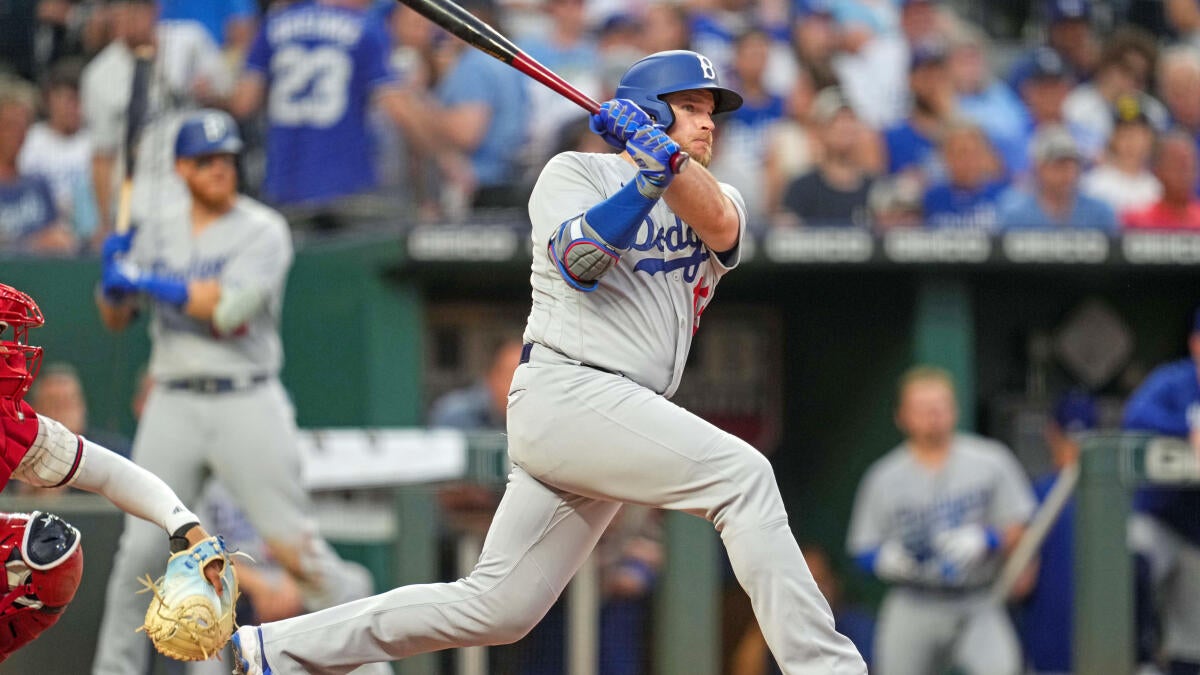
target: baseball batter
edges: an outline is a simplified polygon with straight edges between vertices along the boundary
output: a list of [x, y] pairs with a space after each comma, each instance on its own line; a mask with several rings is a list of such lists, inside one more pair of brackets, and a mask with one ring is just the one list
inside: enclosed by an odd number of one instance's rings
[[[230, 115], [207, 109], [185, 119], [174, 144], [176, 168], [192, 196], [181, 210], [146, 224], [138, 234], [111, 235], [105, 245], [101, 290], [96, 301], [107, 326], [124, 329], [134, 317], [137, 294], [153, 301], [152, 348], [149, 371], [154, 381], [134, 442], [132, 460], [163, 477], [187, 504], [195, 501], [205, 478], [212, 473], [228, 488], [277, 560], [300, 580], [309, 609], [329, 606], [370, 592], [315, 532], [310, 501], [300, 485], [293, 410], [278, 376], [283, 357], [278, 327], [292, 247], [287, 223], [277, 213], [236, 191], [235, 155], [243, 145]], [[146, 595], [135, 595], [137, 581], [156, 561], [152, 528], [127, 518], [109, 584], [94, 673], [112, 675], [144, 672], [147, 652], [134, 631], [147, 607]]]
[[[28, 343], [28, 329], [43, 326], [44, 318], [32, 297], [0, 282], [0, 431], [0, 490], [13, 478], [38, 487], [71, 486], [99, 494], [133, 517], [143, 519], [154, 534], [151, 566], [162, 567], [161, 529], [169, 533], [171, 551], [181, 551], [209, 537], [197, 519], [161, 479], [124, 458], [72, 432], [56, 420], [37, 414], [23, 398], [36, 377], [43, 350]], [[56, 623], [76, 593], [83, 572], [80, 531], [56, 516], [36, 511], [31, 514], [0, 514], [0, 557], [5, 563], [5, 576], [0, 578], [0, 662]], [[219, 586], [217, 569], [206, 569], [210, 581]], [[145, 637], [135, 636], [144, 650]]]
[[1034, 495], [1022, 469], [1011, 452], [998, 442], [955, 431], [957, 413], [950, 374], [936, 368], [916, 367], [901, 377], [896, 422], [908, 439], [871, 465], [858, 489], [848, 536], [848, 550], [864, 569], [892, 585], [880, 609], [874, 665], [882, 675], [928, 675], [956, 665], [970, 675], [1020, 673], [1022, 666], [1020, 647], [1005, 607], [989, 599], [988, 590], [1009, 550], [1016, 545], [1035, 506]]
[[[720, 86], [710, 60], [692, 51], [654, 53], [630, 67], [611, 101], [593, 119], [593, 129], [626, 151], [620, 155], [563, 153], [548, 161], [531, 195], [533, 300], [523, 358], [510, 387], [507, 418], [512, 473], [475, 570], [455, 583], [410, 586], [303, 617], [241, 629], [233, 637], [238, 672], [257, 675], [340, 674], [363, 662], [399, 659], [434, 649], [515, 642], [539, 622], [591, 551], [622, 502], [681, 510], [710, 520], [721, 534], [736, 574], [748, 592], [770, 647], [787, 675], [865, 674], [867, 668], [849, 640], [836, 632], [831, 612], [809, 573], [791, 531], [770, 463], [755, 448], [668, 401], [679, 384], [693, 335], [720, 279], [737, 264], [745, 222], [742, 200], [734, 188], [718, 183], [705, 168], [711, 156], [715, 114], [738, 108], [742, 97]], [[693, 156], [689, 166], [676, 176], [667, 168], [671, 157], [682, 148]]]

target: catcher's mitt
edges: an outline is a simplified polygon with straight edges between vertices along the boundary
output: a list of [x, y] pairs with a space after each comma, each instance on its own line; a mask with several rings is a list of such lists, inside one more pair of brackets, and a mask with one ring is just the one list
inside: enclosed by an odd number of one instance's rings
[[[236, 576], [230, 555], [220, 537], [210, 537], [181, 552], [176, 553], [169, 558], [165, 574], [154, 582], [147, 576], [142, 582], [153, 595], [142, 627], [158, 651], [171, 658], [183, 661], [205, 660], [216, 654], [230, 638], [234, 629], [234, 614], [238, 590]], [[219, 594], [205, 576], [204, 568], [213, 560], [219, 560], [222, 567], [220, 576], [223, 588]]]

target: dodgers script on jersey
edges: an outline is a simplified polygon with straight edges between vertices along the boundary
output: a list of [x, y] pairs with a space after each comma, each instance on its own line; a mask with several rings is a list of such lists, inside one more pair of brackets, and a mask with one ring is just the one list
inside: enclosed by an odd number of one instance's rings
[[263, 191], [274, 203], [285, 204], [321, 201], [337, 195], [351, 194], [376, 185], [374, 166], [362, 149], [372, 147], [366, 125], [366, 113], [375, 89], [396, 79], [388, 64], [389, 46], [383, 26], [364, 11], [306, 2], [270, 14], [247, 55], [246, 68], [266, 78], [269, 92], [268, 109], [267, 168]]
[[148, 273], [184, 280], [216, 278], [227, 289], [253, 288], [267, 293], [269, 299], [263, 312], [256, 313], [247, 323], [222, 339], [214, 339], [211, 323], [190, 318], [179, 307], [156, 301], [151, 331], [153, 342], [149, 373], [159, 380], [197, 376], [230, 376], [279, 373], [282, 363], [282, 347], [278, 332], [286, 277], [293, 255], [290, 231], [281, 215], [248, 197], [239, 196], [234, 208], [194, 236], [188, 214], [175, 212], [139, 230], [128, 260]]
[[[527, 342], [537, 342], [568, 357], [624, 375], [661, 395], [672, 396], [680, 382], [693, 336], [720, 279], [740, 261], [740, 246], [720, 256], [711, 251], [690, 227], [673, 214], [663, 200], [657, 203], [636, 234], [632, 247], [589, 294], [566, 285], [547, 254], [547, 243], [560, 224], [606, 199], [635, 177], [636, 167], [613, 154], [563, 153], [550, 160], [534, 188], [528, 207], [533, 227], [532, 308], [524, 337]], [[737, 189], [722, 183], [722, 191], [734, 202], [740, 216], [740, 241], [746, 226], [745, 206]]]
[[858, 491], [849, 532], [849, 550], [856, 555], [877, 548], [890, 536], [900, 536], [906, 548], [922, 566], [916, 583], [933, 587], [968, 588], [986, 585], [996, 576], [1000, 560], [995, 558], [960, 576], [945, 577], [945, 570], [933, 553], [934, 538], [938, 533], [973, 524], [1001, 529], [1028, 521], [1035, 507], [1034, 498], [1022, 469], [1010, 452], [998, 443], [970, 434], [958, 433], [955, 437], [950, 455], [942, 467], [935, 471], [920, 465], [904, 444], [896, 448], [870, 468]]

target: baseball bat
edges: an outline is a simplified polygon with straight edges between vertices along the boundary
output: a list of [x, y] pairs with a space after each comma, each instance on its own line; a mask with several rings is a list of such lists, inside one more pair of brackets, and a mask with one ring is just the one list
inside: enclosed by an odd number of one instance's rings
[[[451, 0], [399, 0], [434, 23], [440, 26], [471, 46], [514, 68], [578, 105], [590, 114], [599, 112], [599, 103], [579, 90], [525, 52], [490, 25], [476, 17]], [[673, 154], [669, 161], [671, 172], [678, 174], [686, 167], [689, 156], [686, 152], [680, 151]]]
[[992, 599], [1001, 603], [1005, 601], [1017, 581], [1037, 552], [1064, 509], [1077, 484], [1080, 470], [1077, 462], [1063, 468], [1044, 501], [1012, 553], [1008, 557], [998, 577], [991, 590]]
[[126, 127], [123, 141], [124, 161], [124, 171], [118, 199], [116, 218], [114, 224], [114, 231], [119, 234], [127, 233], [130, 227], [133, 176], [136, 165], [137, 144], [147, 116], [148, 92], [155, 59], [155, 48], [147, 45], [136, 48], [134, 71], [129, 100], [126, 113]]

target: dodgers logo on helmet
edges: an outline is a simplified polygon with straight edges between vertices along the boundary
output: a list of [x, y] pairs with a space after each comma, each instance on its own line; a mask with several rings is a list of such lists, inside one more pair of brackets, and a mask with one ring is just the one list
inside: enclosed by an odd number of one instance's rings
[[236, 123], [228, 113], [218, 110], [210, 109], [200, 111], [188, 117], [181, 126], [176, 139], [175, 154], [177, 158], [216, 154], [235, 154], [241, 151], [243, 145]]
[[743, 100], [739, 94], [720, 85], [715, 67], [708, 58], [696, 52], [685, 50], [672, 50], [653, 54], [634, 63], [623, 75], [614, 97], [629, 99], [635, 102], [665, 128], [670, 128], [674, 121], [674, 116], [669, 105], [660, 97], [675, 92], [697, 89], [710, 90], [714, 97], [714, 114], [733, 111], [741, 107]]

